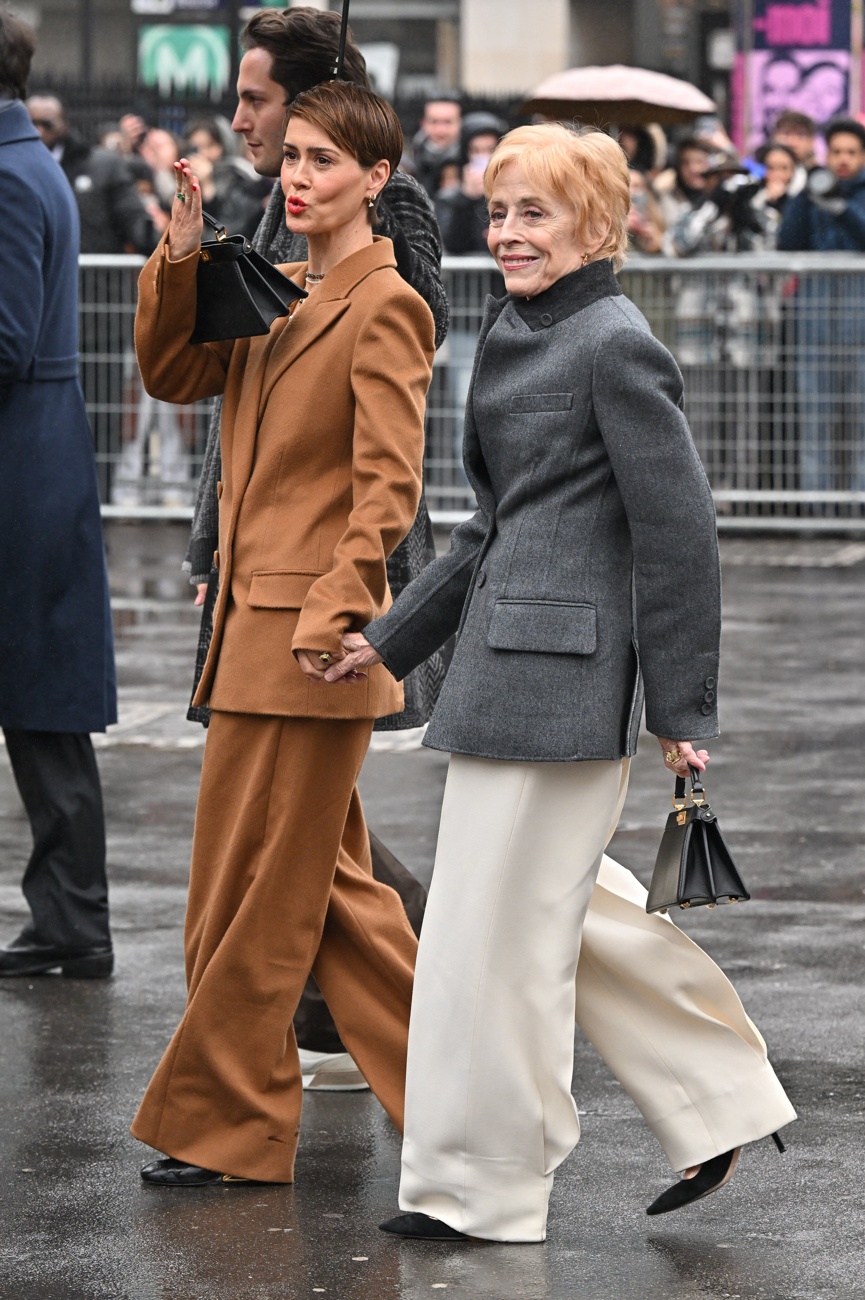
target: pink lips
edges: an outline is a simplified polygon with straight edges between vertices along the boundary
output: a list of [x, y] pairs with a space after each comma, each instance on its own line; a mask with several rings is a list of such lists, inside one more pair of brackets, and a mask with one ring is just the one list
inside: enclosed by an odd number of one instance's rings
[[287, 200], [286, 206], [289, 212], [294, 215], [298, 215], [306, 210], [307, 204], [303, 200], [296, 196], [290, 196]]

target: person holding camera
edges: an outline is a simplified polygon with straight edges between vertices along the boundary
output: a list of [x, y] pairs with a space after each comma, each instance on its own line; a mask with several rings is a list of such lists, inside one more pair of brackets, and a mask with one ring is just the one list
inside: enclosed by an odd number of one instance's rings
[[[837, 489], [865, 490], [865, 291], [861, 277], [815, 272], [799, 276], [797, 296], [797, 380], [800, 402], [799, 486], [807, 493]], [[865, 128], [854, 119], [837, 119], [826, 129], [827, 166], [810, 171], [805, 188], [788, 203], [778, 236], [779, 250], [816, 252], [865, 251]]]

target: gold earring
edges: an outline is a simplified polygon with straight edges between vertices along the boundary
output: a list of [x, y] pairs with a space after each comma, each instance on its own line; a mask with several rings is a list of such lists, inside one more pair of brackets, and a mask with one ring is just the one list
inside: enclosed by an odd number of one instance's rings
[[589, 260], [590, 255], [588, 251], [585, 251], [582, 260], [582, 266], [586, 266]]
[[377, 196], [373, 194], [369, 196], [368, 203], [368, 207], [370, 211], [374, 209], [375, 204]]

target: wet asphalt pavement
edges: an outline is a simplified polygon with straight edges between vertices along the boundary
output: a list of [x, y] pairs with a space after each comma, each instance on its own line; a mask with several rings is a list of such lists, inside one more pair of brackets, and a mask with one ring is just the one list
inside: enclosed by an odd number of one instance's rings
[[[583, 1140], [556, 1178], [547, 1244], [534, 1246], [420, 1244], [386, 1238], [374, 1225], [396, 1210], [399, 1142], [372, 1095], [308, 1096], [295, 1186], [158, 1191], [140, 1185], [137, 1168], [150, 1154], [128, 1134], [129, 1118], [183, 1008], [182, 929], [186, 879], [203, 732], [183, 719], [198, 620], [177, 570], [185, 539], [182, 525], [114, 525], [107, 531], [117, 630], [122, 718], [98, 749], [108, 817], [116, 976], [109, 982], [87, 983], [48, 978], [0, 982], [0, 1297], [4, 1300], [371, 1300], [444, 1296], [481, 1300], [860, 1300], [865, 1296], [865, 1215], [862, 1174], [865, 1103], [863, 780], [860, 747], [865, 728], [865, 544], [855, 540], [732, 540], [724, 543], [726, 634], [721, 683], [724, 737], [715, 744], [709, 792], [754, 898], [747, 906], [689, 913], [682, 923], [726, 969], [769, 1042], [774, 1063], [802, 1117], [785, 1132], [790, 1150], [781, 1158], [768, 1141], [746, 1150], [733, 1183], [716, 1196], [664, 1219], [647, 1219], [643, 1209], [672, 1178], [664, 1159], [630, 1101], [584, 1041], [576, 1044], [574, 1089], [583, 1118]], [[378, 752], [369, 755], [362, 782], [369, 823], [422, 880], [429, 880], [446, 759], [429, 751]], [[669, 782], [647, 737], [633, 768], [630, 794], [612, 852], [647, 880], [668, 804]], [[26, 914], [18, 886], [30, 843], [4, 753], [0, 748], [0, 939], [16, 934]], [[682, 583], [700, 581], [683, 562]]]

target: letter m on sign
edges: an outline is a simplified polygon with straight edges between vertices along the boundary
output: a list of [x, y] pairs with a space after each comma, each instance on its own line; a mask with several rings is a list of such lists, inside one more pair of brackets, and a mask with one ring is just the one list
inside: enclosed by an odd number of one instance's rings
[[208, 91], [213, 99], [219, 99], [228, 86], [230, 74], [229, 27], [174, 24], [143, 25], [139, 34], [138, 65], [140, 82], [145, 85], [156, 86], [161, 97], [170, 98], [173, 92], [189, 90], [200, 94]]

